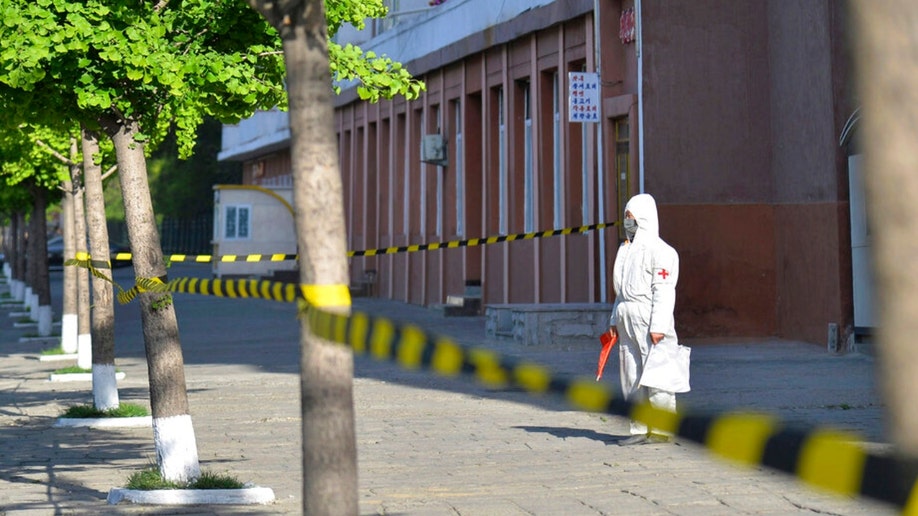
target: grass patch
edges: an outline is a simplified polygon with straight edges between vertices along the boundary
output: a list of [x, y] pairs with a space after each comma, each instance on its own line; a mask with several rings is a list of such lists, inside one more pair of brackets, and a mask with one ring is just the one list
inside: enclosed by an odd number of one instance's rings
[[34, 323], [37, 321], [34, 321], [28, 317], [20, 317], [14, 322], [19, 323]]
[[144, 417], [150, 415], [145, 407], [139, 405], [127, 403], [122, 403], [116, 408], [105, 410], [100, 410], [91, 405], [81, 405], [68, 408], [60, 417], [65, 418], [107, 418], [130, 417]]
[[12, 296], [9, 292], [5, 292], [1, 294], [0, 295], [0, 299], [11, 299], [12, 297]]
[[162, 478], [157, 467], [152, 466], [147, 469], [133, 474], [128, 478], [126, 488], [136, 490], [192, 489], [241, 489], [245, 485], [234, 477], [227, 475], [220, 475], [206, 472], [202, 472], [201, 476], [192, 482], [182, 483], [167, 481]]
[[59, 347], [42, 350], [40, 354], [43, 356], [50, 356], [61, 355], [65, 354], [63, 348], [59, 346]]
[[[53, 371], [52, 375], [53, 374], [81, 374], [92, 373], [92, 369], [85, 369], [78, 366], [69, 366]], [[122, 372], [120, 369], [116, 369], [116, 374]]]
[[53, 372], [53, 374], [73, 374], [89, 373], [93, 372], [89, 369], [85, 369], [78, 366], [69, 366], [64, 368], [58, 369]]

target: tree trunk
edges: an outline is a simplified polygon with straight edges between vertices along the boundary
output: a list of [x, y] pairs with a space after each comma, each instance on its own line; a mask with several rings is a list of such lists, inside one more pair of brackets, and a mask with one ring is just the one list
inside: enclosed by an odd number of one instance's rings
[[33, 185], [30, 189], [32, 194], [33, 204], [30, 225], [30, 266], [33, 271], [32, 277], [33, 283], [33, 294], [37, 300], [35, 313], [33, 313], [33, 318], [38, 321], [38, 334], [43, 337], [51, 335], [52, 327], [52, 316], [49, 273], [48, 271], [46, 210], [47, 206], [47, 191], [39, 185]]
[[3, 264], [3, 273], [7, 280], [11, 280], [12, 268], [10, 261], [12, 257], [12, 247], [11, 249], [12, 236], [11, 225], [9, 225], [0, 227], [0, 242], [2, 242], [2, 251], [4, 255]]
[[918, 332], [918, 277], [909, 273], [907, 268], [918, 254], [918, 166], [918, 74], [918, 37], [915, 28], [918, 21], [918, 4], [911, 0], [889, 0], [882, 2], [852, 2], [858, 38], [855, 45], [858, 84], [863, 104], [863, 138], [866, 168], [864, 175], [874, 247], [875, 273], [878, 298], [878, 354], [881, 367], [879, 377], [889, 411], [888, 415], [892, 439], [905, 453], [918, 458], [918, 411], [912, 395], [918, 390], [918, 356], [915, 352], [913, 341]]
[[13, 298], [21, 303], [24, 299], [26, 258], [25, 253], [25, 227], [24, 214], [20, 211], [16, 211], [12, 217], [12, 229], [13, 239], [12, 246], [14, 250], [11, 258], [12, 274], [15, 284], [14, 283]]
[[[100, 410], [116, 409], [119, 405], [115, 366], [113, 283], [94, 275], [91, 277], [93, 298], [92, 313], [92, 378], [94, 406]], [[99, 155], [99, 145], [97, 133], [82, 129], [82, 148], [85, 194], [85, 209], [89, 239], [90, 255], [94, 262], [105, 262], [108, 266], [96, 267], [97, 273], [105, 276], [111, 281], [112, 274], [108, 233], [106, 222], [101, 166], [95, 163], [93, 156]]]
[[[77, 267], [63, 266], [63, 286], [61, 340], [61, 348], [64, 353], [71, 354], [76, 353], [78, 348], [77, 342], [78, 336], [78, 312]], [[76, 240], [74, 225], [73, 196], [73, 189], [71, 180], [67, 180], [62, 183], [64, 191], [62, 202], [62, 218], [63, 256], [65, 261], [75, 256], [75, 244]]]
[[37, 321], [38, 316], [37, 295], [35, 287], [37, 283], [36, 271], [36, 267], [32, 262], [35, 258], [35, 252], [34, 247], [36, 243], [33, 226], [35, 221], [34, 214], [34, 202], [33, 207], [29, 214], [27, 225], [25, 225], [25, 253], [27, 257], [25, 269], [25, 281], [26, 287], [24, 301], [28, 311], [30, 320]]
[[[178, 326], [171, 295], [167, 293], [144, 292], [139, 295], [144, 339], [148, 367], [155, 447], [160, 471], [164, 479], [182, 482], [200, 477], [197, 448], [188, 403]], [[114, 144], [135, 274], [139, 278], [165, 278], [166, 270], [150, 194], [143, 145], [133, 138], [139, 131], [136, 122], [131, 120], [106, 120], [102, 123]]]
[[4, 226], [0, 226], [0, 247], [4, 256], [2, 263], [2, 273], [7, 280], [11, 280], [11, 265], [9, 261], [12, 255], [10, 246], [11, 238], [11, 227], [8, 225]]
[[[77, 366], [83, 369], [91, 369], [92, 363], [92, 348], [90, 302], [89, 272], [86, 268], [77, 267], [77, 303], [78, 309]], [[81, 167], [77, 163], [78, 155], [76, 138], [71, 138], [70, 159], [74, 164], [70, 166], [70, 171], [73, 190], [74, 236], [74, 250], [77, 255], [84, 255], [88, 253], [87, 247], [83, 183]]]
[[[250, 4], [261, 12], [281, 33], [286, 64], [297, 236], [300, 259], [300, 280], [305, 285], [319, 285], [344, 294], [336, 298], [314, 300], [324, 310], [349, 312], [348, 279], [342, 185], [337, 159], [337, 144], [332, 123], [334, 117], [327, 48], [326, 23], [322, 0], [308, 0], [282, 3], [250, 0]], [[349, 349], [314, 337], [305, 318], [301, 321], [301, 392], [303, 436], [303, 501], [305, 514], [358, 514], [357, 462], [352, 383], [354, 360]]]

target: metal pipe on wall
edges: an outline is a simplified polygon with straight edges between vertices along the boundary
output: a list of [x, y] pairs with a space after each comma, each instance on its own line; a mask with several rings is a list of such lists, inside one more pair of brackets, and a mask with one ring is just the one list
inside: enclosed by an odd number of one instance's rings
[[[597, 223], [606, 220], [605, 208], [604, 153], [604, 146], [603, 129], [605, 122], [605, 118], [601, 112], [596, 132], [597, 194]], [[594, 0], [593, 24], [594, 38], [594, 69], [602, 85], [601, 62], [600, 4], [600, 0]], [[599, 247], [599, 266], [600, 302], [607, 302], [606, 261], [605, 231], [600, 231], [598, 235]], [[602, 104], [602, 95], [600, 94], [600, 107]], [[600, 85], [600, 93], [603, 89]]]
[[639, 193], [644, 193], [644, 118], [643, 85], [643, 53], [642, 0], [635, 0], [635, 18], [636, 40], [637, 74], [638, 106], [638, 155]]

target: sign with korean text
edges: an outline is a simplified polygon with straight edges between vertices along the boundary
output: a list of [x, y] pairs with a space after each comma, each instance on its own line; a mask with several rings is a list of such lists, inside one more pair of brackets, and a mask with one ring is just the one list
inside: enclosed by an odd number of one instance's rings
[[574, 72], [569, 72], [569, 122], [576, 122], [583, 123], [600, 121], [600, 79], [598, 73]]

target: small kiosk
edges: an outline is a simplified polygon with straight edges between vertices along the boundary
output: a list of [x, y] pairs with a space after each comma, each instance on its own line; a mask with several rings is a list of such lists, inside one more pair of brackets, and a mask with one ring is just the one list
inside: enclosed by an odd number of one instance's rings
[[[272, 276], [276, 272], [297, 270], [296, 260], [270, 261], [270, 254], [296, 254], [297, 250], [291, 187], [268, 188], [255, 185], [214, 185], [213, 273], [215, 277], [259, 277]], [[255, 254], [266, 255], [260, 261], [247, 260], [246, 256]], [[222, 261], [221, 256], [238, 255], [236, 261]]]

